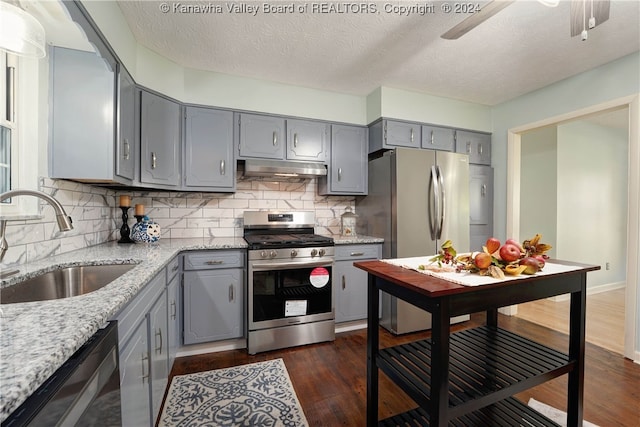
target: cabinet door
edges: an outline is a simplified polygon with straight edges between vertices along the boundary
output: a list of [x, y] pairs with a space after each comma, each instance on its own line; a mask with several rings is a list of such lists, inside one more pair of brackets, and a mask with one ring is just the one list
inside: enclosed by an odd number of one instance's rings
[[151, 389], [152, 415], [153, 421], [158, 416], [164, 393], [168, 380], [168, 340], [167, 331], [168, 327], [167, 310], [167, 295], [165, 290], [156, 302], [149, 313], [150, 337], [149, 335], [151, 367]]
[[241, 113], [239, 116], [239, 157], [259, 158], [280, 159], [284, 159], [285, 135], [285, 119], [277, 117]]
[[490, 166], [470, 165], [469, 173], [470, 177], [470, 250], [481, 250], [482, 246], [486, 243], [487, 238], [491, 237], [493, 233], [493, 170]]
[[334, 265], [334, 286], [336, 289], [335, 296], [335, 323], [348, 321], [359, 320], [367, 318], [367, 274], [365, 271], [355, 268], [352, 261], [336, 261]]
[[465, 131], [456, 131], [456, 152], [469, 154], [469, 162], [472, 164], [476, 164], [491, 165], [491, 135], [487, 134]]
[[451, 152], [455, 152], [455, 131], [452, 129], [433, 126], [422, 126], [422, 143], [421, 147], [425, 149], [430, 149], [447, 151]]
[[384, 138], [386, 145], [415, 148], [420, 148], [421, 142], [421, 126], [418, 124], [399, 122], [391, 120], [386, 120], [384, 126]]
[[150, 369], [147, 334], [148, 320], [145, 316], [136, 329], [127, 345], [120, 349], [119, 370], [120, 368], [122, 426], [152, 426], [149, 387]]
[[116, 174], [133, 181], [135, 170], [135, 113], [136, 91], [135, 83], [125, 68], [120, 64], [118, 64], [118, 106], [117, 110], [118, 126], [118, 139], [116, 147]]
[[340, 194], [363, 195], [367, 194], [367, 176], [368, 172], [367, 161], [367, 129], [361, 127], [341, 125], [332, 125], [331, 156], [331, 161], [329, 167], [329, 187], [326, 194]]
[[243, 336], [244, 314], [243, 308], [244, 294], [243, 278], [244, 274], [244, 269], [188, 271], [184, 273], [184, 344], [190, 344], [208, 342], [225, 339], [237, 338]]
[[302, 120], [296, 120], [290, 119], [286, 121], [287, 131], [287, 159], [320, 162], [326, 163], [327, 159], [327, 153], [329, 145], [329, 137], [330, 125], [326, 123]]
[[110, 180], [114, 178], [114, 128], [115, 106], [114, 102], [115, 86], [115, 67], [94, 53], [56, 47], [51, 50], [51, 142], [49, 149], [50, 177], [55, 178]]
[[196, 107], [187, 107], [185, 111], [185, 160], [184, 164], [185, 178], [185, 186], [190, 187], [206, 187], [210, 189], [235, 189], [235, 163], [233, 157], [233, 112], [227, 111]]
[[142, 91], [141, 99], [141, 182], [169, 186], [177, 186], [179, 182], [180, 148], [180, 108], [178, 104], [156, 95]]
[[168, 310], [168, 326], [167, 330], [168, 352], [168, 371], [171, 371], [181, 341], [180, 338], [181, 301], [180, 294], [180, 275], [177, 275], [172, 278], [167, 286]]

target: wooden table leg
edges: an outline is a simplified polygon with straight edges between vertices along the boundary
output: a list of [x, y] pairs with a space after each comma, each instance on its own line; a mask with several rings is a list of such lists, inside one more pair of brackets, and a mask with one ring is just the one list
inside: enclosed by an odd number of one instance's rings
[[430, 398], [431, 402], [430, 426], [440, 427], [444, 427], [448, 425], [448, 415], [449, 369], [450, 325], [450, 310], [446, 300], [440, 303], [437, 309], [432, 312], [432, 344], [431, 367], [431, 394]]
[[494, 309], [490, 309], [486, 311], [486, 322], [487, 326], [497, 327], [498, 321], [498, 310], [499, 309], [495, 308]]
[[378, 316], [379, 310], [379, 291], [376, 285], [376, 278], [373, 274], [368, 274], [368, 288], [367, 297], [368, 301], [367, 334], [367, 426], [372, 427], [377, 426], [378, 422], [378, 402], [379, 376], [376, 358], [379, 346], [379, 320]]
[[585, 331], [586, 297], [586, 273], [582, 273], [578, 279], [582, 281], [580, 292], [571, 293], [570, 308], [570, 319], [569, 358], [576, 361], [576, 367], [568, 375], [568, 386], [567, 395], [568, 400], [567, 411], [567, 427], [581, 427], [583, 423], [584, 370], [585, 350]]

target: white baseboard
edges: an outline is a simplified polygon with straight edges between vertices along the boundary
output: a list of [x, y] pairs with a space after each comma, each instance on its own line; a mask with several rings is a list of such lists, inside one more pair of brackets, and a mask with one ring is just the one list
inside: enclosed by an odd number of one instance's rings
[[242, 349], [247, 347], [246, 343], [246, 339], [242, 338], [209, 343], [198, 344], [183, 346], [178, 350], [176, 357], [181, 357], [197, 355], [224, 351]]
[[335, 329], [335, 334], [346, 332], [363, 329], [367, 329], [367, 320], [365, 319], [363, 320], [359, 320], [347, 322], [343, 322], [336, 324]]
[[[622, 288], [626, 287], [626, 282], [615, 282], [613, 283], [605, 284], [597, 286], [587, 288], [587, 295], [592, 295]], [[566, 301], [570, 299], [570, 294], [561, 295], [554, 297], [548, 299], [555, 302]]]

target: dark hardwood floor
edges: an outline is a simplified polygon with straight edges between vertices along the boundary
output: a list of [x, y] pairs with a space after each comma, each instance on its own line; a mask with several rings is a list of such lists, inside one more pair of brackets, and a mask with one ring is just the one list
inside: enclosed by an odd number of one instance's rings
[[[250, 356], [245, 349], [180, 358], [176, 360], [170, 376], [216, 369], [277, 358], [283, 358], [294, 387], [310, 426], [364, 426], [366, 419], [366, 329], [339, 334], [334, 342], [317, 344], [269, 352]], [[640, 366], [612, 352], [587, 343], [586, 348], [585, 377], [584, 419], [604, 427], [640, 427]], [[568, 347], [566, 335], [521, 319], [499, 315], [499, 326], [566, 352]], [[380, 375], [379, 418], [385, 418], [415, 407], [414, 403], [384, 375]], [[562, 410], [566, 410], [566, 392], [567, 380], [565, 375], [517, 395], [519, 399], [525, 402], [531, 397]], [[384, 347], [428, 337], [430, 332], [418, 333], [395, 337], [381, 329], [380, 344]], [[484, 315], [475, 313], [469, 322], [454, 326], [455, 331], [484, 323]]]

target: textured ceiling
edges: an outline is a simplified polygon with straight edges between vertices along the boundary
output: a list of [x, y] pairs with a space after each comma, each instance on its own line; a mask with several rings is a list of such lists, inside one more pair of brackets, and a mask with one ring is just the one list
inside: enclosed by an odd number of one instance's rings
[[[380, 85], [484, 104], [494, 105], [640, 50], [640, 0], [611, 0], [610, 19], [590, 31], [587, 42], [570, 35], [569, 1], [561, 1], [557, 8], [549, 8], [536, 1], [517, 1], [457, 40], [443, 40], [440, 35], [465, 18], [464, 14], [442, 13], [443, 2], [415, 2], [403, 1], [373, 2], [378, 13], [311, 13], [311, 7], [322, 4], [349, 10], [362, 3], [332, 2], [307, 2], [308, 13], [264, 13], [261, 1], [230, 2], [212, 1], [158, 2], [159, 1], [118, 1], [120, 8], [139, 43], [183, 66], [325, 90], [366, 96]], [[434, 13], [402, 15], [385, 11], [385, 5], [398, 6], [432, 5]], [[228, 5], [249, 5], [259, 8], [258, 13], [228, 11]], [[202, 6], [206, 12], [182, 13], [180, 7]], [[281, 2], [269, 1], [270, 5], [292, 5], [296, 9], [306, 2]], [[163, 4], [168, 5], [169, 11], [163, 12]], [[222, 12], [212, 12], [218, 5]]]

